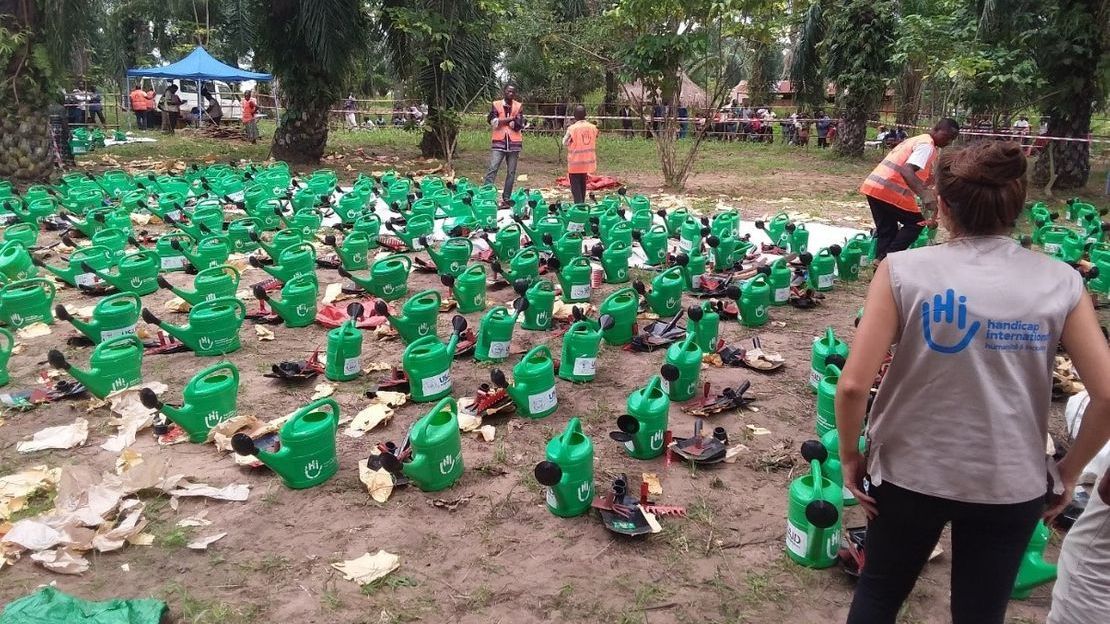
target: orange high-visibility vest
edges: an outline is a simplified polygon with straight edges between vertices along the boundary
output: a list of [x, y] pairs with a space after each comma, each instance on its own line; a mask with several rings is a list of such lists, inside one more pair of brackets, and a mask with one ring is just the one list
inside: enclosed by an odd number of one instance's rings
[[[519, 151], [522, 146], [522, 133], [517, 129], [513, 129], [509, 124], [494, 126], [491, 135], [491, 149], [503, 151]], [[493, 108], [499, 120], [510, 120], [519, 116], [522, 109], [521, 101], [514, 100], [507, 112], [503, 101], [493, 101]]]
[[591, 174], [596, 172], [596, 143], [599, 132], [596, 126], [588, 121], [583, 120], [575, 123], [568, 128], [569, 137], [567, 163], [568, 173], [577, 174], [582, 173]]
[[[911, 190], [895, 167], [905, 165], [915, 147], [922, 143], [934, 143], [932, 138], [928, 133], [906, 139], [892, 150], [883, 160], [865, 179], [859, 190], [863, 194], [888, 203], [908, 212], [920, 213], [920, 209], [917, 203], [915, 193]], [[916, 172], [917, 177], [927, 185], [931, 181], [937, 153], [934, 149], [933, 155], [922, 169]]]

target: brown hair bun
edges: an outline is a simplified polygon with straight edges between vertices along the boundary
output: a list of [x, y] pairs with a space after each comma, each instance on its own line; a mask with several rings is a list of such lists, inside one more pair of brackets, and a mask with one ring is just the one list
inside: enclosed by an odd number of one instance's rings
[[1020, 146], [1014, 142], [980, 141], [969, 147], [952, 154], [948, 169], [952, 176], [970, 184], [1000, 187], [1024, 177], [1027, 169], [1027, 160]]
[[945, 151], [940, 157], [936, 173], [939, 196], [943, 199], [954, 228], [964, 235], [983, 235], [1005, 233], [1014, 227], [1024, 204], [1026, 185], [1025, 175], [1028, 166], [1026, 157], [1019, 143], [983, 140], [957, 151]]

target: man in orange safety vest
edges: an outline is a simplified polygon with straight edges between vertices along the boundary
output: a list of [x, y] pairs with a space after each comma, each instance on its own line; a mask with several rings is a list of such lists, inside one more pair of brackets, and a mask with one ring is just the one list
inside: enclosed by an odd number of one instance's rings
[[567, 166], [569, 182], [573, 198], [574, 204], [581, 204], [585, 202], [587, 182], [589, 175], [596, 172], [596, 144], [599, 131], [595, 125], [585, 120], [586, 114], [586, 108], [582, 105], [577, 105], [574, 110], [575, 123], [568, 127], [563, 138], [563, 143], [567, 148]]
[[937, 205], [937, 197], [934, 188], [934, 168], [937, 158], [937, 150], [950, 144], [959, 135], [959, 124], [951, 118], [940, 119], [930, 132], [909, 138], [897, 145], [865, 179], [859, 190], [866, 196], [875, 222], [876, 259], [880, 260], [888, 254], [907, 249], [916, 239], [926, 223], [934, 219]]
[[491, 126], [491, 159], [484, 180], [485, 184], [493, 184], [503, 161], [506, 165], [506, 179], [502, 195], [502, 205], [508, 205], [516, 178], [517, 165], [522, 146], [522, 131], [525, 126], [525, 121], [522, 112], [522, 103], [516, 99], [516, 88], [512, 85], [507, 85], [503, 92], [503, 100], [493, 102], [492, 107], [487, 117], [487, 121]]

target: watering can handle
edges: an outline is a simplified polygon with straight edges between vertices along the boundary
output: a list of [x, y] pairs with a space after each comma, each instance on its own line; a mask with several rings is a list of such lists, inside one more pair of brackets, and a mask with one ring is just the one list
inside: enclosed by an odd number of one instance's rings
[[132, 291], [121, 291], [119, 292], [105, 297], [98, 303], [97, 308], [106, 303], [123, 299], [129, 299], [134, 302], [137, 308], [141, 309], [143, 305], [140, 297]]
[[540, 344], [534, 347], [526, 353], [522, 361], [530, 359], [533, 355], [541, 352], [545, 354], [548, 359], [552, 359], [552, 355], [550, 350], [547, 345]]
[[205, 309], [216, 306], [215, 305], [233, 301], [240, 311], [239, 319], [241, 320], [245, 318], [247, 314], [246, 304], [240, 299], [234, 296], [225, 296], [204, 301], [192, 307], [193, 312], [199, 309]]
[[99, 343], [94, 350], [94, 354], [102, 349], [105, 349], [113, 345], [128, 342], [132, 343], [142, 352], [145, 348], [141, 340], [133, 334], [116, 337]]
[[217, 363], [198, 372], [194, 378], [201, 379], [207, 378], [218, 371], [225, 370], [229, 372], [235, 383], [238, 387], [239, 379], [239, 370], [230, 362], [226, 361]]
[[10, 287], [20, 281], [33, 282], [44, 284], [49, 288], [51, 300], [55, 297], [57, 288], [52, 281], [44, 277], [34, 277], [32, 278], [28, 278], [24, 280], [13, 281], [8, 283], [1, 288], [0, 289], [0, 293], [5, 292]]
[[427, 417], [438, 414], [448, 408], [452, 414], [458, 414], [457, 402], [453, 397], [449, 396], [440, 400], [426, 415], [415, 422], [410, 430], [409, 436], [410, 440], [415, 437], [417, 437], [418, 429], [425, 429], [429, 420]]
[[410, 257], [401, 255], [394, 255], [393, 257], [397, 257], [405, 266], [406, 273], [410, 273], [412, 266], [412, 261]]
[[327, 406], [333, 417], [338, 421], [340, 410], [338, 403], [332, 397], [323, 397], [308, 403], [297, 410], [286, 425], [286, 427], [299, 420], [319, 407]]
[[564, 446], [569, 443], [569, 438], [576, 433], [581, 435], [581, 425], [579, 417], [573, 417], [568, 423], [564, 431], [560, 436], [560, 439]]

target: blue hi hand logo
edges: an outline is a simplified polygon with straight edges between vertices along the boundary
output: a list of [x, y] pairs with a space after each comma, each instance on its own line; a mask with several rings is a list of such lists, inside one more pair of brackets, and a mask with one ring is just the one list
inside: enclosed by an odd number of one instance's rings
[[[943, 297], [939, 294], [934, 296], [931, 308], [929, 302], [922, 302], [922, 315], [923, 336], [930, 349], [941, 353], [952, 354], [960, 352], [968, 346], [981, 327], [981, 322], [975, 321], [967, 329], [967, 319], [966, 296], [960, 296], [957, 303], [954, 290], [948, 289]], [[954, 323], [958, 330], [968, 330], [963, 338], [955, 345], [942, 345], [935, 342], [932, 337], [932, 327], [942, 324], [950, 325]]]

